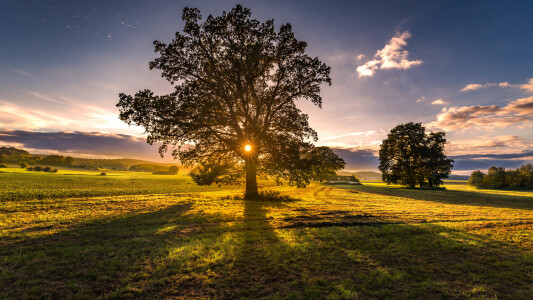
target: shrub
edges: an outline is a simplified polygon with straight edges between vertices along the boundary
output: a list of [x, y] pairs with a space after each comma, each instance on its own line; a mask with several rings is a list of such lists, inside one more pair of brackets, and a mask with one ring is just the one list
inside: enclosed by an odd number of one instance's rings
[[33, 167], [29, 167], [27, 168], [25, 169], [29, 171], [34, 171], [34, 168]]
[[48, 167], [45, 167], [41, 170], [44, 172], [50, 172], [51, 170], [51, 168], [47, 166]]
[[0, 164], [0, 168], [8, 168], [8, 166], [4, 164]]
[[102, 172], [98, 175], [102, 176], [106, 176], [107, 175], [106, 172]]
[[44, 169], [40, 166], [36, 166], [32, 169], [35, 171], [41, 171]]
[[20, 162], [19, 164], [21, 168], [27, 168], [28, 166], [29, 165], [25, 162]]
[[176, 166], [170, 166], [168, 172], [171, 174], [169, 175], [174, 175], [178, 174], [179, 170], [180, 169]]

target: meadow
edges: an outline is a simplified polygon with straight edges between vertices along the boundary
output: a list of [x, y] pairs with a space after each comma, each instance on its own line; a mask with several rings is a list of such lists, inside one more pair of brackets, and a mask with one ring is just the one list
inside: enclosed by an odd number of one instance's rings
[[306, 188], [276, 187], [270, 182], [262, 181], [263, 200], [242, 201], [242, 187], [197, 187], [184, 173], [173, 176], [128, 172], [108, 172], [105, 177], [94, 171], [61, 170], [56, 174], [38, 173], [7, 167], [0, 174], [0, 298], [76, 298], [83, 299], [106, 298], [294, 298], [366, 299], [371, 298], [427, 299], [431, 298], [530, 299], [533, 294], [533, 191], [477, 190], [460, 181], [449, 181], [442, 190], [409, 189], [372, 182], [361, 185], [331, 185], [315, 183]]

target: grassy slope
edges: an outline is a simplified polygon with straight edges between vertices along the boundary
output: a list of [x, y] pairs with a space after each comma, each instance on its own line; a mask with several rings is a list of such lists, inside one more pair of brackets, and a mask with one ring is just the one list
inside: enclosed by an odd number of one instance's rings
[[[474, 297], [529, 298], [533, 291], [533, 192], [478, 191], [456, 182], [448, 185], [448, 190], [409, 190], [376, 183], [359, 186], [329, 186], [313, 185], [307, 189], [271, 188], [292, 196], [292, 201], [244, 201], [238, 199], [239, 189], [192, 191], [179, 194], [109, 196], [102, 197], [7, 200], [0, 202], [0, 298], [42, 297], [61, 298], [127, 297], [138, 298], [191, 297], [238, 297], [322, 298], [327, 295], [333, 298], [470, 298]], [[154, 180], [151, 175], [137, 175], [139, 180]], [[78, 175], [89, 177], [94, 186], [93, 175]], [[115, 181], [122, 186], [127, 181]], [[3, 186], [6, 177], [0, 177]]]

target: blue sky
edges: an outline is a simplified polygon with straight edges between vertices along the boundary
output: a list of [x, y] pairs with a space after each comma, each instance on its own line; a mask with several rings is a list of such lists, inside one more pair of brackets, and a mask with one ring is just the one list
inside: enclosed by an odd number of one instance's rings
[[[303, 110], [310, 115], [310, 123], [319, 133], [319, 144], [340, 148], [353, 169], [375, 169], [375, 153], [387, 132], [397, 124], [412, 121], [424, 123], [429, 129], [446, 131], [449, 142], [448, 153], [458, 159], [456, 171], [484, 168], [496, 163], [510, 168], [532, 160], [533, 138], [533, 57], [533, 1], [229, 1], [0, 1], [0, 144], [24, 146], [36, 153], [58, 152], [89, 156], [103, 154], [89, 147], [67, 149], [54, 147], [54, 143], [27, 143], [28, 131], [35, 139], [54, 136], [65, 139], [65, 132], [77, 132], [76, 138], [106, 136], [107, 143], [112, 143], [113, 137], [141, 144], [142, 129], [127, 126], [118, 120], [115, 106], [119, 92], [133, 93], [146, 87], [163, 94], [171, 89], [158, 72], [148, 70], [148, 62], [154, 58], [152, 40], [169, 41], [175, 32], [182, 29], [181, 13], [184, 6], [198, 7], [204, 16], [211, 14], [218, 15], [240, 3], [252, 10], [252, 16], [260, 20], [273, 18], [277, 26], [290, 22], [298, 38], [308, 43], [308, 53], [331, 65], [333, 85], [323, 89], [323, 110], [306, 103], [300, 103]], [[139, 145], [137, 154], [120, 152], [123, 147], [109, 148], [109, 156], [135, 155], [141, 158], [155, 158], [158, 150]], [[15, 133], [24, 132], [25, 140]]]

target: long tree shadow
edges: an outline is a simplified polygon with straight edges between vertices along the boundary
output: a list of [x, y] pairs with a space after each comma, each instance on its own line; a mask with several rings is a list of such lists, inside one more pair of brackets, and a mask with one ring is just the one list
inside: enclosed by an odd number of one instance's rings
[[[533, 267], [530, 256], [524, 255], [523, 249], [518, 249], [507, 244], [437, 225], [429, 224], [420, 226], [404, 224], [389, 224], [375, 220], [369, 225], [366, 216], [361, 216], [362, 222], [347, 223], [341, 219], [336, 220], [334, 213], [317, 218], [309, 223], [275, 227], [275, 221], [269, 216], [270, 203], [249, 201], [245, 203], [245, 215], [234, 256], [222, 267], [216, 269], [217, 277], [209, 286], [212, 292], [201, 296], [220, 298], [392, 298], [419, 299], [438, 298], [501, 297], [509, 296], [526, 299], [532, 291], [532, 275]], [[299, 218], [289, 218], [296, 223]]]
[[[417, 225], [380, 223], [379, 219], [373, 220], [371, 226], [365, 226], [368, 215], [352, 216], [348, 225], [339, 207], [302, 222], [297, 214], [304, 214], [305, 205], [289, 205], [285, 202], [244, 201], [243, 218], [228, 226], [226, 216], [191, 212], [192, 203], [183, 203], [153, 212], [100, 220], [38, 240], [0, 247], [2, 262], [0, 272], [0, 298], [175, 298], [351, 298], [395, 298], [412, 299], [490, 297], [527, 299], [533, 292], [533, 256], [524, 249], [460, 230], [432, 224]], [[314, 213], [310, 206], [306, 213]], [[326, 222], [328, 226], [315, 225]]]
[[408, 198], [418, 200], [430, 201], [444, 203], [477, 206], [482, 206], [500, 208], [524, 209], [529, 210], [533, 209], [533, 197], [527, 196], [502, 195], [468, 191], [462, 191], [441, 189], [433, 190], [423, 190], [402, 188], [390, 187], [382, 187], [367, 185], [350, 186], [346, 185], [339, 185], [337, 188], [347, 189], [364, 192], [387, 196]]
[[171, 249], [191, 242], [191, 237], [199, 237], [203, 232], [203, 228], [209, 227], [209, 234], [200, 238], [215, 240], [217, 228], [223, 216], [187, 215], [193, 203], [187, 202], [152, 212], [137, 214], [129, 214], [111, 218], [102, 219], [83, 224], [76, 228], [60, 232], [49, 236], [6, 244], [0, 247], [1, 262], [0, 267], [0, 298], [39, 298], [43, 299], [86, 298], [99, 298], [105, 296], [123, 297], [136, 295], [143, 292], [143, 281], [155, 273], [153, 262], [168, 256]]

